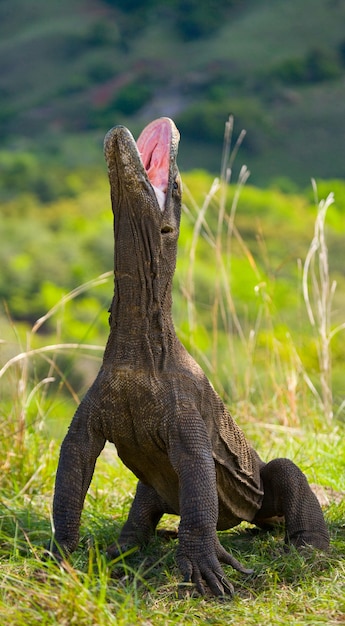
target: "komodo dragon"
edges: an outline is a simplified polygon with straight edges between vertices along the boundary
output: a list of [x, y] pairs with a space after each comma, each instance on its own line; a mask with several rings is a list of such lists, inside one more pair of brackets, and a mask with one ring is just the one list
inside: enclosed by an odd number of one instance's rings
[[181, 184], [176, 162], [179, 134], [173, 122], [167, 118], [160, 118], [149, 124], [143, 131], [136, 144], [130, 132], [123, 126], [116, 126], [105, 136], [105, 156], [108, 166], [114, 222], [115, 254], [115, 289], [110, 311], [110, 333], [101, 368], [95, 381], [78, 407], [62, 445], [56, 480], [53, 510], [55, 533], [53, 554], [67, 556], [77, 547], [81, 512], [97, 459], [107, 440], [115, 444], [120, 458], [139, 480], [128, 518], [117, 541], [107, 550], [110, 556], [148, 542], [164, 512], [180, 515], [178, 535], [177, 563], [185, 582], [194, 582], [199, 593], [205, 593], [205, 583], [214, 595], [233, 594], [233, 587], [226, 577], [220, 563], [229, 564], [241, 571], [248, 572], [220, 544], [216, 531], [232, 528], [243, 520], [261, 525], [266, 519], [276, 515], [285, 517], [286, 541], [298, 547], [307, 544], [326, 551], [329, 545], [329, 537], [321, 509], [302, 472], [290, 460], [282, 458], [264, 464], [249, 444], [201, 369], [177, 338], [171, 314], [173, 277], [175, 268], [181, 209]]

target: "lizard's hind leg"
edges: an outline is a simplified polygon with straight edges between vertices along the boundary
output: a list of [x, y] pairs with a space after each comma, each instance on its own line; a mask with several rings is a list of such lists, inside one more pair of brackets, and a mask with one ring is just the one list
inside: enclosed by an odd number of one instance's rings
[[171, 512], [153, 488], [139, 481], [137, 487], [136, 493], [127, 519], [121, 531], [118, 541], [114, 543], [107, 548], [107, 555], [112, 558], [136, 546], [141, 546], [147, 543], [153, 535], [157, 525], [163, 514], [167, 512]]
[[325, 550], [329, 549], [329, 535], [320, 505], [315, 495], [312, 491], [304, 474], [293, 462], [285, 458], [279, 458], [271, 461], [263, 466], [261, 470], [264, 492], [262, 505], [252, 522], [262, 526], [269, 518], [284, 516], [285, 520], [285, 541], [299, 547], [307, 545], [311, 545], [318, 549]]

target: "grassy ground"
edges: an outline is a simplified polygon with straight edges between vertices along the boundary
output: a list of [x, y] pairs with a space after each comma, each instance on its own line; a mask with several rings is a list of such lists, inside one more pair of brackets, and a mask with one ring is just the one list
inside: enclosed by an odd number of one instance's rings
[[[269, 534], [257, 532], [246, 523], [230, 532], [220, 534], [222, 543], [256, 573], [247, 578], [226, 567], [227, 573], [235, 585], [236, 595], [232, 601], [219, 602], [211, 598], [181, 597], [179, 590], [180, 577], [174, 561], [176, 540], [164, 541], [157, 538], [143, 552], [128, 557], [125, 564], [106, 562], [103, 548], [116, 537], [126, 516], [135, 487], [135, 479], [118, 459], [112, 448], [106, 448], [98, 462], [96, 473], [88, 495], [83, 515], [80, 547], [69, 564], [62, 568], [43, 562], [43, 545], [49, 541], [50, 532], [51, 499], [58, 444], [44, 439], [44, 431], [26, 433], [20, 448], [16, 448], [16, 437], [11, 437], [11, 446], [3, 439], [2, 447], [7, 453], [1, 469], [2, 493], [0, 504], [0, 619], [8, 625], [55, 624], [206, 624], [336, 624], [345, 622], [345, 526], [345, 502], [327, 504], [325, 513], [331, 534], [331, 550], [329, 555], [311, 553], [303, 556], [294, 551], [287, 553], [283, 551], [283, 535], [281, 529]], [[317, 433], [311, 428], [300, 429], [280, 428], [262, 423], [251, 422], [248, 430], [264, 458], [286, 453], [300, 464], [310, 480], [345, 490], [345, 454], [343, 444], [344, 429], [334, 426]], [[165, 528], [176, 528], [177, 520], [171, 516], [162, 522]]]

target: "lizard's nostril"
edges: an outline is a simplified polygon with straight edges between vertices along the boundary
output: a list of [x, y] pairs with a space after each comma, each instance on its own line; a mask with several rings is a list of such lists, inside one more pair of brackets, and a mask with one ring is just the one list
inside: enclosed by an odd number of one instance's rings
[[161, 233], [164, 234], [170, 233], [173, 232], [173, 227], [169, 225], [164, 225], [161, 230]]

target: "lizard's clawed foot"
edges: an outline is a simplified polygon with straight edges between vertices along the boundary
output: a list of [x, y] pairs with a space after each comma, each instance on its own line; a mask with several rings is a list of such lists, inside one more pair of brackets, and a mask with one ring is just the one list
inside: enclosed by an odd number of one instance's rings
[[227, 596], [231, 598], [234, 594], [234, 588], [226, 576], [217, 560], [208, 562], [203, 561], [200, 565], [194, 560], [179, 558], [177, 559], [180, 571], [184, 574], [184, 581], [179, 586], [179, 595], [190, 595], [190, 590], [195, 587], [197, 591], [201, 596], [206, 595], [206, 585], [214, 596], [221, 598]]
[[135, 544], [129, 545], [131, 544], [119, 544], [117, 541], [106, 548], [106, 555], [109, 560], [115, 560], [129, 555], [135, 552], [140, 548], [139, 544], [135, 545]]
[[66, 562], [73, 551], [73, 548], [71, 551], [65, 544], [59, 544], [56, 540], [52, 539], [46, 547], [44, 551], [43, 558], [46, 561], [52, 561], [59, 565], [60, 565], [64, 562]]
[[211, 542], [201, 541], [196, 543], [192, 539], [192, 543], [184, 541], [180, 539], [180, 544], [177, 553], [177, 563], [184, 578], [181, 588], [190, 584], [194, 583], [199, 594], [204, 596], [206, 593], [205, 583], [215, 597], [232, 597], [234, 594], [234, 587], [227, 578], [221, 566], [220, 562], [226, 563], [242, 573], [247, 574], [252, 574], [254, 570], [246, 568], [222, 547], [218, 540], [207, 546]]

